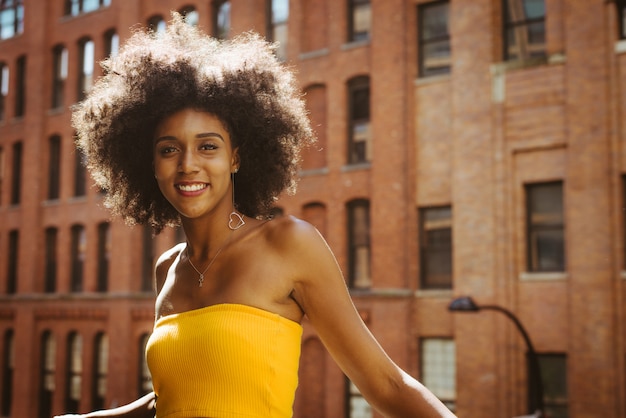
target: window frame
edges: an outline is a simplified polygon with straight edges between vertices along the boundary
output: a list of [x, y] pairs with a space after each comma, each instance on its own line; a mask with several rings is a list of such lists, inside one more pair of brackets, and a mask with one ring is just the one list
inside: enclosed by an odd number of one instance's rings
[[17, 58], [16, 63], [15, 91], [14, 102], [14, 116], [19, 119], [25, 115], [26, 107], [26, 101], [27, 59], [26, 55], [22, 55]]
[[[10, 1], [2, 0], [0, 2], [0, 41], [13, 38], [23, 33], [24, 31], [24, 7], [23, 0], [14, 0]], [[5, 13], [12, 14], [13, 16], [9, 30], [5, 32], [5, 28], [2, 24]]]
[[[373, 140], [372, 135], [371, 110], [371, 97], [370, 78], [366, 75], [357, 76], [349, 80], [347, 85], [348, 97], [348, 140], [347, 161], [348, 165], [369, 164], [372, 159], [372, 144]], [[359, 115], [357, 97], [361, 94], [365, 94], [367, 103], [367, 109], [364, 115]], [[357, 140], [358, 135], [356, 133], [358, 126], [364, 126], [366, 130], [364, 140]], [[362, 142], [364, 149], [360, 153], [357, 147]]]
[[[420, 379], [450, 410], [455, 413], [457, 398], [456, 375], [456, 343], [453, 338], [445, 337], [423, 337], [419, 339]], [[431, 342], [439, 342], [447, 344], [446, 348], [452, 351], [452, 357], [444, 359], [450, 363], [439, 367], [452, 367], [454, 374], [450, 380], [448, 375], [448, 379], [454, 393], [452, 396], [447, 396], [439, 390], [437, 383], [441, 375], [431, 375], [430, 371], [434, 372], [437, 368], [436, 359], [431, 358], [429, 354], [434, 354], [434, 352], [427, 352], [426, 345]], [[442, 351], [438, 350], [436, 355], [442, 355]]]
[[83, 337], [78, 333], [73, 331], [68, 335], [67, 342], [67, 349], [66, 356], [67, 360], [66, 367], [66, 381], [65, 404], [65, 411], [69, 413], [77, 413], [79, 409], [83, 382], [82, 376], [83, 364]]
[[85, 99], [87, 94], [93, 86], [95, 71], [95, 42], [89, 37], [83, 37], [78, 42], [78, 58], [77, 62], [78, 66], [77, 89], [77, 101], [81, 101]]
[[70, 290], [75, 293], [83, 291], [84, 283], [84, 271], [86, 254], [87, 240], [85, 227], [80, 224], [74, 224], [71, 228], [71, 234], [70, 251], [71, 263]]
[[108, 222], [103, 222], [98, 225], [97, 271], [96, 292], [108, 292], [111, 252], [111, 224]]
[[[565, 272], [567, 268], [565, 233], [566, 228], [565, 219], [564, 185], [563, 181], [550, 181], [546, 182], [528, 183], [524, 185], [526, 204], [526, 267], [528, 272], [533, 273], [542, 273]], [[539, 187], [549, 187], [552, 186], [560, 186], [560, 203], [561, 209], [560, 214], [560, 222], [533, 222], [533, 212], [532, 214], [533, 198], [531, 195], [531, 189], [538, 190]], [[537, 234], [542, 232], [560, 232], [562, 247], [560, 254], [560, 259], [555, 260], [561, 264], [554, 268], [542, 268], [539, 264], [541, 256], [539, 247], [535, 246]]]
[[65, 93], [65, 86], [68, 75], [68, 50], [64, 45], [58, 44], [53, 49], [53, 80], [52, 87], [51, 108], [54, 109], [62, 108], [64, 104]]
[[[275, 53], [278, 59], [283, 61], [287, 59], [288, 37], [288, 25], [290, 12], [289, 7], [289, 0], [266, 0], [266, 39], [270, 42], [277, 42], [278, 44]], [[275, 6], [277, 5], [277, 1], [283, 2], [282, 6], [286, 6], [286, 17], [283, 19], [276, 19]], [[282, 37], [281, 34], [281, 29], [282, 31]]]
[[24, 148], [22, 141], [16, 141], [12, 147], [12, 159], [11, 182], [11, 194], [10, 205], [19, 205], [21, 202], [21, 196], [22, 192], [21, 188], [22, 184], [23, 160]]
[[231, 24], [231, 7], [232, 5], [230, 0], [215, 0], [213, 3], [212, 13], [213, 29], [212, 34], [214, 38], [225, 40], [230, 38]]
[[[347, 27], [348, 31], [347, 36], [347, 40], [349, 43], [358, 42], [367, 42], [370, 40], [372, 28], [372, 18], [371, 9], [372, 5], [370, 0], [347, 0]], [[357, 31], [357, 23], [359, 12], [364, 12], [368, 14], [367, 30], [363, 31]]]
[[[503, 61], [526, 61], [533, 58], [546, 57], [546, 29], [545, 25], [546, 19], [545, 4], [545, 0], [539, 0], [543, 2], [543, 6], [544, 12], [542, 17], [537, 17], [531, 18], [525, 17], [517, 20], [509, 19], [511, 7], [510, 2], [520, 2], [520, 6], [523, 7], [526, 0], [503, 0], [502, 6], [502, 13], [503, 33], [502, 37]], [[526, 33], [528, 34], [528, 28], [532, 25], [541, 23], [543, 26], [543, 42], [539, 53], [534, 53], [531, 51], [518, 51], [518, 56], [514, 57], [510, 54], [509, 36], [510, 30], [514, 33], [520, 29], [526, 28]]]
[[[453, 258], [454, 254], [453, 241], [453, 213], [451, 204], [445, 206], [423, 207], [418, 209], [419, 229], [419, 283], [420, 289], [428, 290], [435, 289], [452, 289], [454, 281], [453, 274]], [[448, 280], [436, 279], [428, 275], [429, 271], [429, 266], [428, 262], [432, 260], [432, 254], [441, 254], [444, 250], [449, 256], [449, 271]], [[430, 240], [429, 231], [442, 231], [449, 230], [449, 246], [437, 246]], [[427, 225], [429, 221], [428, 217], [429, 213], [435, 214], [437, 212], [442, 213], [446, 211], [450, 213], [447, 219], [431, 219], [432, 225]], [[448, 227], [435, 227], [442, 224]]]
[[58, 264], [57, 260], [58, 254], [58, 229], [55, 227], [49, 227], [45, 229], [44, 236], [45, 259], [44, 283], [44, 293], [53, 293], [56, 291], [57, 275], [57, 270]]
[[[451, 39], [449, 29], [449, 0], [439, 0], [417, 5], [418, 21], [418, 73], [419, 77], [425, 77], [449, 74], [451, 71]], [[446, 11], [446, 31], [445, 35], [441, 35], [430, 37], [426, 37], [426, 25], [427, 13], [432, 10], [443, 5], [447, 6]], [[426, 52], [429, 45], [436, 44], [436, 43], [447, 42], [448, 50], [448, 54], [446, 58], [438, 58], [446, 63], [431, 70], [426, 66], [427, 60]]]
[[40, 361], [39, 401], [38, 408], [40, 417], [47, 417], [52, 416], [52, 409], [55, 386], [56, 364], [56, 341], [51, 331], [46, 330], [41, 334]]
[[60, 135], [52, 135], [48, 141], [49, 146], [48, 165], [48, 183], [47, 200], [52, 201], [60, 199], [61, 175], [61, 153], [62, 141]]
[[[347, 218], [347, 228], [348, 260], [349, 264], [348, 273], [348, 285], [350, 289], [357, 289], [361, 290], [371, 288], [372, 284], [371, 257], [371, 223], [370, 202], [366, 199], [355, 199], [350, 201], [346, 204]], [[364, 210], [364, 224], [360, 226], [356, 224], [357, 220], [356, 210]], [[360, 261], [366, 263], [363, 267], [367, 270], [362, 277], [356, 277], [359, 271]], [[365, 252], [366, 260], [361, 260], [361, 254]]]
[[6, 62], [0, 62], [0, 121], [7, 119], [7, 106], [8, 96], [10, 88], [10, 68]]

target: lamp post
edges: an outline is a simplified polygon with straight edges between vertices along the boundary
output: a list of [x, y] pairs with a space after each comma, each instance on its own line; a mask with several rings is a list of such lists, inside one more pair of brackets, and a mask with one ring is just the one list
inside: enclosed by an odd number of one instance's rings
[[528, 400], [529, 414], [535, 414], [539, 417], [543, 417], [543, 388], [538, 357], [529, 336], [527, 332], [517, 317], [510, 311], [502, 307], [495, 305], [477, 305], [471, 297], [460, 297], [452, 300], [447, 309], [452, 312], [477, 312], [481, 310], [494, 310], [502, 313], [512, 320], [521, 334], [527, 346], [529, 363], [529, 381], [533, 384], [529, 387]]

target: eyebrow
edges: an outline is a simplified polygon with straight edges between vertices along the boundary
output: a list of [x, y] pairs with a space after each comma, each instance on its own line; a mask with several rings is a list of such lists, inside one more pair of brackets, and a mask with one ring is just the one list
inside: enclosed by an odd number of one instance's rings
[[[203, 132], [195, 135], [195, 138], [200, 139], [209, 138], [214, 137], [219, 139], [223, 142], [225, 142], [224, 138], [219, 133], [215, 132]], [[173, 136], [167, 135], [155, 139], [154, 143], [156, 144], [162, 141], [172, 140], [176, 140], [177, 138]]]

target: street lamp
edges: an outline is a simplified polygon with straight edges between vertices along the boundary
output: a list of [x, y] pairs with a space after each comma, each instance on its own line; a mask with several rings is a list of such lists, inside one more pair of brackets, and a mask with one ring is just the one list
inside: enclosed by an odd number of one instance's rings
[[530, 373], [529, 380], [532, 384], [528, 394], [528, 401], [529, 413], [540, 417], [543, 416], [543, 388], [538, 357], [529, 336], [527, 332], [517, 317], [510, 311], [502, 307], [495, 305], [477, 305], [471, 297], [466, 296], [453, 299], [447, 309], [452, 312], [477, 312], [481, 310], [494, 310], [504, 314], [513, 321], [524, 339], [527, 347], [530, 364]]

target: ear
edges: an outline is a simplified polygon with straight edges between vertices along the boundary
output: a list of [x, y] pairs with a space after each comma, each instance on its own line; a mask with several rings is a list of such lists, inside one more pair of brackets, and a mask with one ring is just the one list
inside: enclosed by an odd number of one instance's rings
[[238, 147], [233, 149], [233, 151], [231, 159], [231, 173], [235, 173], [239, 170], [240, 166], [240, 162], [239, 151], [238, 153], [239, 148]]

